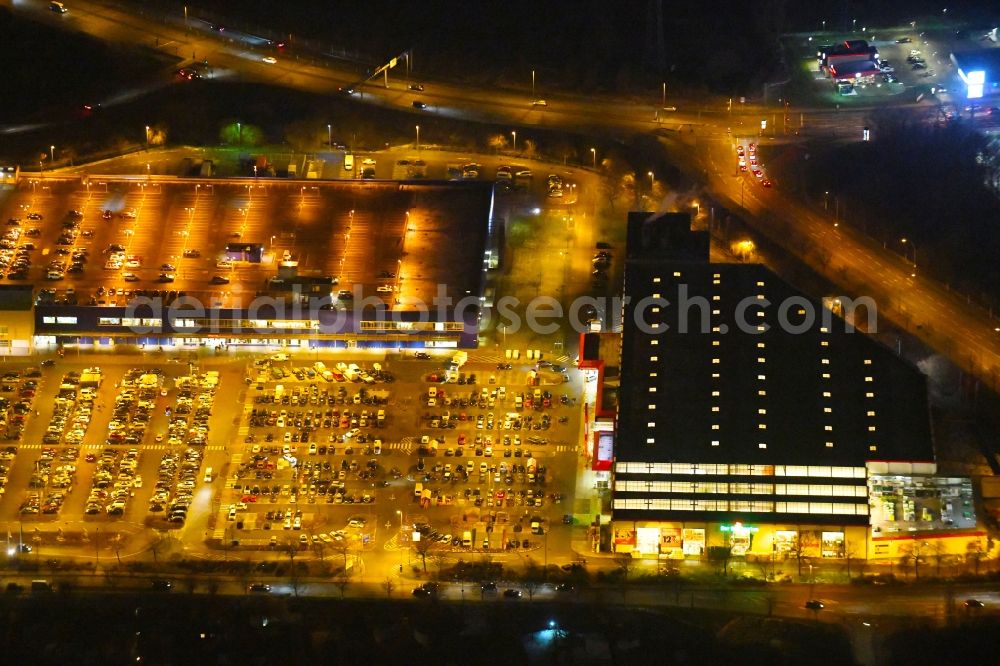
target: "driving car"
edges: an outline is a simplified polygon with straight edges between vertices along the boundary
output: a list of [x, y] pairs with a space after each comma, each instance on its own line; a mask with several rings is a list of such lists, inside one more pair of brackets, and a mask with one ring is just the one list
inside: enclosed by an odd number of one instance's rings
[[262, 58], [262, 62], [269, 64], [275, 64], [277, 63], [277, 59], [275, 57], [271, 56], [266, 56]]
[[427, 108], [427, 104], [419, 100], [414, 100], [412, 103], [413, 108], [420, 109], [425, 109]]
[[537, 99], [532, 101], [532, 106], [543, 106], [541, 107], [547, 106], [547, 101], [544, 99]]

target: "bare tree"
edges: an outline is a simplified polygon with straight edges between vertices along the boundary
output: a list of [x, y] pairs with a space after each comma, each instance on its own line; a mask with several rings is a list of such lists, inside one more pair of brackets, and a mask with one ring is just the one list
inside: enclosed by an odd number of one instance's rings
[[417, 553], [420, 555], [422, 564], [423, 572], [426, 573], [427, 569], [426, 558], [431, 549], [434, 544], [431, 540], [423, 538], [415, 542], [413, 546]]
[[330, 550], [336, 555], [342, 556], [343, 560], [343, 570], [347, 570], [349, 563], [349, 556], [350, 548], [348, 543], [345, 539], [344, 540], [336, 541], [330, 546]]
[[623, 600], [626, 598], [629, 575], [634, 568], [635, 563], [632, 557], [631, 553], [617, 553], [614, 558], [620, 578], [621, 588]]
[[289, 581], [292, 586], [294, 595], [298, 597], [299, 585], [299, 571], [295, 560], [298, 554], [298, 544], [290, 543], [284, 547], [284, 550], [289, 559]]
[[941, 577], [941, 569], [942, 561], [947, 557], [947, 547], [944, 541], [940, 539], [936, 539], [930, 543], [930, 550], [935, 561], [935, 577]]
[[710, 546], [708, 549], [708, 557], [709, 561], [714, 562], [718, 565], [721, 565], [722, 571], [724, 575], [728, 575], [728, 564], [732, 556], [731, 548], [727, 546]]
[[851, 565], [853, 560], [858, 559], [857, 552], [857, 545], [853, 542], [845, 540], [844, 547], [844, 556], [846, 567], [846, 573], [849, 580], [851, 577]]
[[150, 551], [153, 557], [155, 566], [159, 564], [158, 559], [159, 555], [169, 549], [169, 540], [163, 532], [159, 530], [154, 530], [154, 536], [150, 546]]
[[982, 544], [977, 540], [968, 544], [966, 558], [967, 562], [971, 562], [974, 567], [974, 573], [979, 576], [980, 570], [980, 565], [984, 555]]
[[336, 585], [340, 592], [341, 599], [343, 599], [347, 588], [351, 583], [351, 569], [345, 569], [339, 573], [334, 578], [334, 584]]
[[502, 133], [490, 136], [489, 141], [489, 146], [495, 150], [498, 153], [506, 147], [508, 143], [506, 135]]
[[327, 544], [321, 540], [316, 538], [311, 534], [310, 534], [313, 547], [314, 551], [321, 561], [325, 561], [325, 556], [327, 549]]

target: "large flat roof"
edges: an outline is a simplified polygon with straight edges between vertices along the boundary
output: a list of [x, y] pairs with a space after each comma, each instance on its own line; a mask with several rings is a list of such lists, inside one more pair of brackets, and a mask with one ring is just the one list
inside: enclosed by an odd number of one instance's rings
[[[25, 279], [13, 282], [55, 289], [57, 301], [72, 287], [77, 304], [124, 305], [131, 294], [156, 290], [182, 292], [212, 307], [239, 307], [260, 292], [279, 297], [299, 283], [304, 294], [357, 289], [362, 296], [382, 299], [391, 310], [413, 310], [418, 301], [430, 304], [443, 284], [444, 293], [456, 300], [480, 292], [492, 194], [491, 183], [451, 182], [236, 180], [194, 180], [123, 178], [91, 176], [89, 180], [22, 179], [17, 191], [5, 200], [0, 219], [20, 218], [18, 247], [31, 242], [31, 266]], [[70, 251], [85, 248], [89, 255], [83, 272], [55, 280], [46, 279], [47, 264], [55, 260], [71, 265]], [[135, 267], [106, 268], [110, 246], [121, 245], [125, 259], [136, 258]], [[68, 245], [58, 244], [72, 210], [81, 212], [77, 237]], [[253, 261], [235, 261], [231, 268], [216, 265], [221, 259], [243, 256], [238, 245], [244, 245]], [[160, 273], [174, 274], [174, 283], [160, 282]], [[211, 284], [214, 275], [228, 278], [229, 284]], [[42, 220], [29, 220], [29, 213], [41, 214]], [[125, 281], [125, 273], [133, 273], [137, 281]], [[111, 210], [110, 220], [101, 214]]]
[[1000, 48], [982, 48], [970, 50], [952, 52], [951, 57], [957, 66], [965, 73], [981, 70], [987, 72], [987, 78], [1000, 76]]
[[[859, 466], [870, 460], [934, 460], [924, 378], [918, 370], [861, 332], [846, 332], [844, 322], [823, 308], [821, 300], [805, 296], [761, 265], [719, 264], [693, 260], [679, 230], [686, 220], [666, 219], [647, 221], [638, 216], [630, 218], [629, 238], [674, 238], [665, 242], [647, 241], [648, 252], [629, 250], [625, 274], [627, 304], [624, 318], [620, 407], [616, 460], [635, 461]], [[645, 303], [643, 327], [636, 322], [637, 308]], [[803, 326], [808, 311], [817, 317], [813, 326]], [[781, 325], [782, 316], [793, 326], [802, 326], [798, 332]], [[824, 313], [830, 324], [821, 324]]]

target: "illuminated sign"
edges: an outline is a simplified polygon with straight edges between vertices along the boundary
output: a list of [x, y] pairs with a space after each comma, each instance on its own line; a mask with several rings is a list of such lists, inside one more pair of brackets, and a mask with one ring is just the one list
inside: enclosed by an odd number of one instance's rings
[[724, 524], [720, 525], [720, 531], [736, 534], [753, 534], [759, 531], [759, 527], [749, 525], [745, 526], [741, 523], [738, 522], [732, 525]]
[[614, 459], [614, 444], [615, 438], [614, 425], [613, 421], [598, 421], [594, 423], [593, 440], [593, 452], [592, 469], [596, 471], [605, 471], [610, 470]]
[[967, 90], [967, 99], [973, 99], [982, 98], [984, 93], [985, 79], [985, 71], [969, 71], [966, 76]]

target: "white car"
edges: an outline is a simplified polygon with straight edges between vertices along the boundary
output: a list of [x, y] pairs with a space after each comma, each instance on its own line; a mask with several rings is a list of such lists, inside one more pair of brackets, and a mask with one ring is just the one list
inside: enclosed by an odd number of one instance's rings
[[532, 105], [535, 106], [543, 106], [541, 107], [547, 106], [547, 101], [544, 99], [537, 99], [532, 101]]
[[377, 161], [373, 159], [373, 158], [368, 157], [370, 158], [365, 158], [362, 162], [363, 167], [364, 166], [375, 166]]
[[270, 356], [270, 360], [276, 362], [281, 362], [289, 360], [289, 356], [284, 353], [276, 353]]
[[277, 59], [272, 56], [266, 56], [262, 58], [262, 62], [269, 64], [275, 64], [277, 63]]

